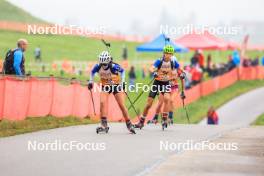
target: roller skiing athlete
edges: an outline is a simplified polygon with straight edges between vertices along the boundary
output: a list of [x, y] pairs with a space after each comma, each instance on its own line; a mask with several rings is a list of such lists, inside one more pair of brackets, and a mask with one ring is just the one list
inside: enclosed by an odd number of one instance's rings
[[[173, 124], [173, 115], [174, 107], [173, 103], [175, 99], [175, 97], [179, 95], [179, 87], [179, 86], [178, 82], [179, 78], [182, 85], [183, 88], [184, 86], [185, 73], [180, 69], [176, 70], [175, 68], [173, 71], [172, 69], [172, 74], [170, 82], [171, 86], [170, 98], [169, 103], [170, 109], [168, 117], [168, 124]], [[149, 120], [148, 123], [149, 124], [154, 123], [152, 124], [157, 124], [158, 122], [158, 118], [164, 103], [164, 98], [162, 94], [160, 94], [159, 97], [158, 104], [156, 108], [156, 112], [153, 118], [154, 119]], [[180, 95], [181, 99], [185, 99], [185, 95], [183, 91], [180, 93]], [[174, 56], [173, 55], [172, 59], [177, 61], [176, 57]]]
[[177, 60], [172, 59], [172, 57], [174, 53], [174, 47], [170, 45], [166, 45], [163, 49], [163, 57], [159, 59], [156, 60], [150, 70], [153, 74], [155, 80], [154, 81], [150, 92], [147, 100], [147, 104], [144, 109], [142, 116], [141, 116], [139, 121], [135, 126], [135, 128], [139, 128], [142, 129], [144, 125], [145, 119], [148, 113], [148, 112], [152, 105], [155, 98], [158, 93], [162, 95], [163, 96], [164, 108], [162, 114], [162, 129], [164, 130], [168, 125], [168, 117], [170, 109], [169, 102], [170, 104], [170, 96], [171, 86], [170, 82], [172, 74], [172, 71], [176, 69], [177, 70], [181, 67], [177, 61]]
[[110, 94], [113, 94], [117, 102], [119, 107], [121, 110], [125, 120], [127, 128], [132, 134], [136, 134], [133, 126], [128, 116], [128, 112], [124, 104], [123, 98], [122, 95], [125, 89], [125, 72], [123, 68], [118, 64], [113, 62], [111, 56], [108, 51], [103, 51], [99, 56], [99, 64], [96, 64], [91, 71], [90, 79], [88, 85], [88, 89], [91, 90], [93, 89], [94, 82], [94, 77], [96, 73], [98, 73], [100, 78], [101, 89], [100, 94], [100, 110], [101, 122], [101, 126], [96, 129], [97, 134], [98, 133], [103, 132], [108, 133], [109, 129], [107, 122], [107, 118], [108, 98]]

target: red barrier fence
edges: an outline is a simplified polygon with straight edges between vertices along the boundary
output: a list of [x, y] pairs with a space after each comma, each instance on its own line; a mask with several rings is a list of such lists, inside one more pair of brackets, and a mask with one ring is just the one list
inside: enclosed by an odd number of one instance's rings
[[[51, 115], [60, 118], [60, 117], [73, 116], [83, 118], [88, 116], [94, 119], [98, 119], [98, 117], [94, 116], [91, 94], [86, 88], [77, 83], [73, 83], [69, 85], [63, 85], [53, 78], [45, 79], [33, 78], [22, 79], [4, 76], [0, 76], [0, 119], [17, 120], [22, 120], [28, 117], [41, 117]], [[233, 84], [238, 80], [247, 80], [264, 79], [264, 67], [257, 66], [259, 67], [251, 67], [235, 69], [223, 75], [201, 83], [186, 91], [187, 98], [186, 100], [186, 104], [196, 101], [202, 96], [209, 95], [219, 90], [227, 87]], [[108, 112], [110, 121], [118, 121], [122, 120], [122, 114], [113, 96], [111, 96], [108, 101]], [[100, 113], [99, 106], [100, 108], [100, 95], [98, 91], [93, 93], [94, 102], [95, 104], [96, 114]], [[176, 107], [182, 106], [179, 96], [177, 96], [174, 103]], [[151, 118], [155, 111], [155, 105], [150, 111], [148, 118]]]

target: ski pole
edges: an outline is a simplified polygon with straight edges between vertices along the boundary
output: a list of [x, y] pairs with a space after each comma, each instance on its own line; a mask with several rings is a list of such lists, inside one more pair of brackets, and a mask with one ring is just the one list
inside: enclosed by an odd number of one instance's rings
[[[189, 114], [188, 113], [187, 109], [185, 105], [184, 98], [182, 98], [182, 104], [185, 111], [186, 117], [188, 121], [188, 124], [190, 124]], [[181, 82], [182, 92], [184, 92], [184, 84], [182, 79]]]
[[139, 114], [136, 109], [134, 105], [133, 105], [131, 100], [126, 91], [124, 91], [131, 105], [129, 106], [133, 106], [132, 107], [135, 112], [138, 117], [139, 115]]
[[107, 43], [104, 39], [101, 39], [101, 40], [106, 47], [108, 52], [110, 50], [108, 49], [112, 46], [111, 45], [108, 41]]
[[94, 114], [95, 115], [96, 115], [95, 108], [94, 99], [93, 98], [93, 94], [91, 89], [89, 89], [91, 96], [93, 106]]
[[169, 37], [165, 37], [165, 44], [166, 46], [168, 42], [169, 43], [170, 42], [170, 38]]
[[[134, 105], [142, 95], [144, 93], [143, 89], [141, 92], [133, 102], [131, 102], [131, 104], [128, 109], [129, 111], [132, 107], [132, 104], [134, 107]], [[154, 81], [154, 77], [148, 84], [148, 86]]]
[[188, 122], [189, 125], [190, 123], [189, 115], [187, 109], [185, 105], [184, 99], [182, 99], [183, 108], [184, 108]]

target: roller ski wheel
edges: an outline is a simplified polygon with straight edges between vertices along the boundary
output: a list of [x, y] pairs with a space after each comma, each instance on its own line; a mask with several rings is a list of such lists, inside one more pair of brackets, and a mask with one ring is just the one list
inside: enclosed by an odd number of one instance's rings
[[131, 122], [132, 121], [127, 121], [126, 124], [128, 131], [133, 134], [136, 134], [135, 129], [134, 131], [134, 127]]
[[144, 124], [140, 122], [136, 124], [135, 123], [134, 128], [139, 129], [141, 130], [144, 126]]
[[155, 125], [159, 122], [156, 120], [150, 120], [146, 123], [149, 124], [155, 124]]
[[140, 121], [136, 124], [135, 123], [134, 128], [139, 128], [141, 130], [144, 126], [145, 119], [141, 118], [140, 117]]
[[165, 128], [169, 127], [168, 126], [168, 123], [165, 121], [163, 121], [162, 124], [162, 129], [164, 132]]
[[97, 127], [96, 130], [97, 135], [98, 134], [102, 132], [107, 133], [108, 133], [109, 129], [109, 127]]
[[168, 125], [173, 125], [173, 119], [169, 119], [169, 121]]
[[132, 134], [136, 134], [136, 133], [133, 127], [129, 127], [131, 128], [128, 128], [129, 132]]

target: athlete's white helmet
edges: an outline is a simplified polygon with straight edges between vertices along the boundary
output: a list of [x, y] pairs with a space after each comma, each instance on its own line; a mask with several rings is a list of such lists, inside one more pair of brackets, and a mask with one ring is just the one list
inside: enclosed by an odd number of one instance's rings
[[111, 56], [108, 51], [103, 51], [99, 56], [99, 63], [102, 64], [107, 64], [111, 62]]

